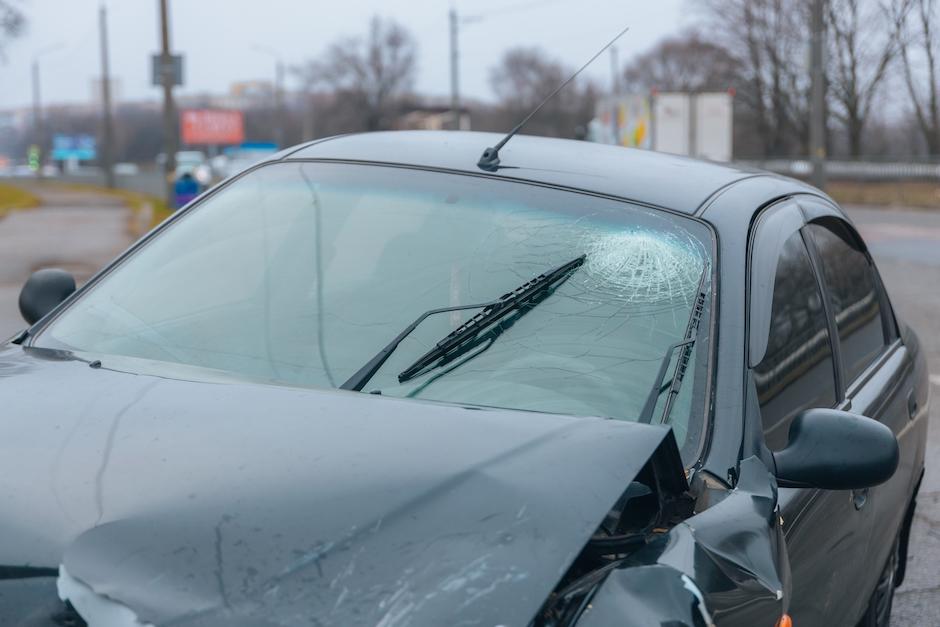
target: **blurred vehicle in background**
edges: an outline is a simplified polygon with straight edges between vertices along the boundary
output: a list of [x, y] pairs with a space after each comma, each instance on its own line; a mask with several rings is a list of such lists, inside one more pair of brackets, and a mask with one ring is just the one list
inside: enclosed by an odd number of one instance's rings
[[277, 150], [277, 146], [272, 143], [267, 143], [255, 142], [253, 143], [244, 143], [239, 147], [234, 149], [228, 150], [226, 154], [227, 160], [224, 167], [220, 172], [222, 178], [228, 178], [258, 163], [271, 157]]
[[55, 177], [59, 176], [61, 172], [58, 166], [51, 164], [44, 164], [41, 168], [41, 173], [43, 177]]
[[121, 162], [114, 165], [113, 171], [115, 175], [126, 176], [130, 176], [138, 174], [140, 170], [138, 164], [127, 162]]
[[208, 186], [212, 181], [212, 172], [207, 162], [206, 155], [201, 151], [180, 151], [176, 153], [176, 161], [175, 178], [179, 179], [185, 174], [191, 174], [201, 186]]

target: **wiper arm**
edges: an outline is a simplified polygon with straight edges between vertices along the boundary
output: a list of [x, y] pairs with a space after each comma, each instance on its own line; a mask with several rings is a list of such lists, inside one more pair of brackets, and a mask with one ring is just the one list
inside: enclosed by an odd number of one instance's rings
[[407, 327], [367, 363], [338, 388], [347, 390], [360, 391], [373, 376], [404, 339], [417, 328], [420, 323], [429, 316], [441, 313], [462, 310], [483, 308], [495, 304], [496, 300], [488, 303], [453, 306], [429, 310], [420, 315], [416, 320]]
[[[660, 367], [653, 385], [648, 395], [638, 421], [644, 423], [651, 423], [652, 415], [660, 395], [668, 389], [668, 394], [662, 414], [662, 423], [668, 417], [674, 400], [678, 395], [680, 386], [685, 375], [691, 355], [700, 321], [704, 313], [704, 308], [707, 297], [704, 286], [707, 277], [708, 267], [706, 263], [699, 281], [696, 298], [689, 317], [683, 339], [670, 345], [663, 356]], [[675, 366], [670, 382], [664, 384], [663, 381], [674, 351], [681, 346], [682, 350]]]
[[477, 314], [441, 340], [431, 349], [398, 375], [399, 382], [404, 382], [414, 377], [439, 360], [452, 359], [463, 352], [481, 332], [511, 312], [537, 303], [542, 295], [555, 284], [567, 280], [574, 271], [583, 264], [587, 255], [582, 255], [554, 269], [540, 275], [500, 297], [499, 299], [487, 305]]

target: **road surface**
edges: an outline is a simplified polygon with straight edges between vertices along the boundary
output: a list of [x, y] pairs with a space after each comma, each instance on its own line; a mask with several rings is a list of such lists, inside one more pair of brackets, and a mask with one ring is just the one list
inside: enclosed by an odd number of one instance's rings
[[[932, 375], [932, 398], [926, 472], [916, 515], [906, 582], [897, 592], [892, 623], [897, 627], [917, 627], [940, 624], [940, 516], [940, 426], [940, 349], [940, 212], [850, 208], [849, 213], [868, 241], [898, 313], [916, 329], [927, 351]], [[118, 199], [103, 195], [39, 189], [32, 190], [43, 199], [43, 206], [33, 210], [15, 213], [0, 221], [0, 338], [4, 338], [25, 326], [19, 315], [16, 302], [20, 287], [32, 271], [45, 267], [62, 267], [74, 273], [81, 282], [131, 243], [129, 212]]]
[[112, 196], [44, 186], [29, 186], [30, 191], [40, 198], [42, 205], [36, 209], [14, 212], [0, 220], [0, 342], [26, 326], [19, 314], [17, 302], [20, 288], [32, 272], [40, 268], [58, 267], [72, 272], [79, 284], [83, 283], [99, 268], [126, 248], [132, 241], [130, 233], [131, 215], [120, 199]]
[[892, 627], [916, 627], [940, 625], [940, 505], [940, 383], [940, 261], [940, 212], [849, 208], [848, 212], [866, 240], [875, 259], [897, 313], [916, 330], [927, 352], [931, 381], [931, 401], [926, 458], [926, 472], [919, 496], [910, 548], [909, 563], [904, 585], [897, 590], [892, 618]]

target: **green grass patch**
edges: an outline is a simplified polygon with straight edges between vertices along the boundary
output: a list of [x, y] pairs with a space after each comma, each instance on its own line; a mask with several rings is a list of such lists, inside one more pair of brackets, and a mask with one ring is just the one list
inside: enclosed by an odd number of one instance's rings
[[39, 198], [27, 191], [17, 186], [6, 184], [0, 184], [0, 219], [11, 211], [36, 207], [40, 204]]

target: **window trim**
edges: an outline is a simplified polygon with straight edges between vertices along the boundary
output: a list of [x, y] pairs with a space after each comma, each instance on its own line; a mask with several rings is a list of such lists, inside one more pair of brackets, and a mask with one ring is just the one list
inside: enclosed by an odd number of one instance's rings
[[808, 222], [799, 230], [809, 257], [816, 284], [823, 301], [823, 307], [826, 317], [833, 362], [833, 368], [834, 372], [836, 405], [842, 403], [846, 398], [846, 379], [845, 366], [842, 359], [841, 344], [836, 321], [829, 295], [829, 291], [823, 276], [822, 262], [815, 241], [808, 229], [812, 222]]
[[[832, 363], [832, 372], [834, 388], [834, 408], [848, 409], [852, 403], [842, 394], [840, 384], [841, 352], [838, 361], [833, 331], [834, 318], [829, 315], [828, 293], [821, 282], [812, 251], [806, 241], [808, 235], [803, 231], [809, 223], [804, 209], [796, 197], [785, 197], [763, 208], [756, 218], [749, 234], [746, 255], [747, 262], [745, 318], [747, 327], [745, 353], [745, 373], [753, 385], [754, 369], [764, 357], [768, 337], [776, 270], [783, 247], [793, 234], [798, 233], [809, 258], [814, 280], [823, 302]], [[767, 328], [762, 331], [764, 337], [760, 344], [756, 344], [758, 326], [755, 322], [757, 298], [772, 303], [768, 308]], [[772, 268], [757, 263], [756, 250], [766, 253], [767, 244], [774, 242]], [[754, 405], [760, 441], [766, 447], [764, 424], [759, 406]], [[768, 284], [760, 284], [757, 273], [765, 270], [773, 275]], [[776, 220], [774, 214], [792, 214]], [[760, 347], [760, 358], [752, 364], [758, 352]]]
[[[747, 306], [746, 311], [748, 326], [747, 346], [745, 355], [747, 368], [752, 369], [758, 365], [765, 355], [770, 328], [774, 281], [781, 251], [791, 235], [801, 229], [805, 223], [800, 207], [791, 199], [787, 198], [773, 204], [764, 209], [757, 218], [748, 242], [747, 259]], [[757, 250], [762, 250], [762, 256], [755, 255]]]
[[[847, 406], [851, 408], [851, 399], [865, 384], [876, 370], [873, 366], [882, 363], [900, 336], [894, 312], [891, 306], [877, 267], [866, 244], [852, 224], [843, 217], [833, 213], [817, 216], [807, 221], [805, 227], [814, 226], [825, 229], [837, 237], [840, 235], [826, 225], [826, 221], [834, 221], [844, 228], [852, 239], [855, 247], [865, 258], [873, 272], [873, 280], [879, 304], [883, 341], [882, 348], [858, 374], [854, 379], [849, 380], [846, 365], [843, 360], [840, 347], [836, 370], [841, 372], [842, 388], [841, 401], [847, 401]], [[806, 246], [815, 252], [810, 254], [817, 257], [819, 265], [817, 279], [825, 298], [827, 315], [831, 320], [830, 338], [833, 346], [841, 345], [841, 340], [829, 300], [830, 292], [823, 275], [822, 262], [812, 235], [807, 232], [805, 239], [809, 241]], [[886, 305], [890, 315], [890, 322], [885, 315]], [[835, 327], [835, 335], [832, 334], [832, 327]], [[894, 332], [890, 332], [893, 324]]]

